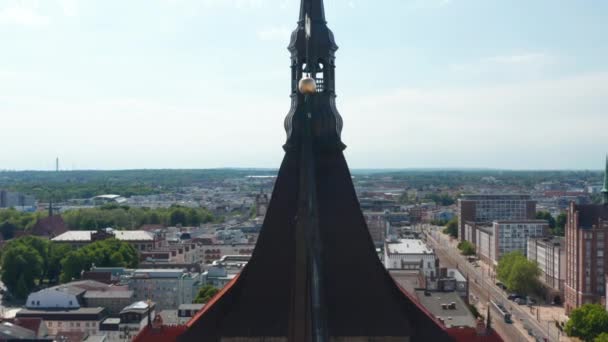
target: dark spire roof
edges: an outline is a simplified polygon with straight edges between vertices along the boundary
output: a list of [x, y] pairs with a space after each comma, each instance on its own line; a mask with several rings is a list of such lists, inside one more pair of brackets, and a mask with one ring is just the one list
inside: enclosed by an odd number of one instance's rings
[[299, 20], [302, 22], [305, 20], [307, 13], [311, 20], [312, 21], [321, 21], [325, 24], [325, 16], [323, 0], [301, 0]]
[[[328, 341], [332, 338], [346, 341], [353, 337], [381, 342], [408, 338], [412, 341], [452, 341], [444, 327], [410, 295], [398, 286], [379, 260], [361, 209], [343, 152], [340, 135], [342, 120], [336, 109], [334, 86], [335, 75], [334, 53], [337, 48], [332, 34], [325, 24], [322, 0], [303, 0], [298, 27], [292, 36], [290, 47], [292, 54], [292, 105], [285, 121], [288, 139], [284, 147], [286, 152], [278, 174], [265, 218], [252, 257], [239, 276], [230, 283], [187, 324], [187, 330], [178, 341], [219, 341], [232, 338], [239, 341], [282, 340], [293, 342]], [[317, 93], [306, 95], [298, 92], [298, 83], [306, 73], [316, 80]], [[312, 36], [307, 41], [304, 28], [307, 9], [311, 16]]]

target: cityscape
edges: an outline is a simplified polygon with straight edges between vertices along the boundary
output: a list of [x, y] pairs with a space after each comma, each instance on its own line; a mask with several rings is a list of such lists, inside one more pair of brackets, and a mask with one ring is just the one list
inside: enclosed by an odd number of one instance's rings
[[[186, 134], [177, 146], [172, 134], [138, 136], [148, 126], [130, 127], [134, 139], [122, 140], [105, 129], [105, 120], [92, 113], [86, 127], [91, 131], [91, 157], [101, 145], [126, 163], [124, 167], [104, 166], [105, 152], [99, 152], [101, 167], [66, 167], [61, 151], [47, 157], [46, 168], [27, 167], [16, 156], [31, 160], [27, 145], [11, 148], [0, 164], [0, 341], [116, 342], [131, 341], [292, 342], [537, 341], [608, 342], [608, 147], [605, 134], [573, 146], [576, 156], [563, 149], [562, 164], [545, 164], [543, 155], [535, 165], [521, 167], [521, 160], [537, 160], [526, 153], [550, 152], [546, 146], [535, 150], [525, 142], [507, 146], [515, 155], [512, 168], [490, 162], [482, 168], [462, 158], [455, 163], [466, 167], [422, 167], [395, 148], [392, 132], [396, 127], [409, 140], [420, 136], [401, 127], [411, 119], [374, 126], [369, 136], [345, 135], [360, 118], [338, 110], [357, 102], [352, 98], [336, 100], [342, 89], [340, 62], [361, 43], [347, 35], [345, 52], [337, 52], [342, 31], [335, 38], [330, 26], [333, 16], [358, 15], [361, 8], [373, 17], [369, 4], [353, 1], [296, 0], [285, 2], [202, 2], [205, 12], [226, 6], [235, 11], [272, 13], [275, 9], [290, 17], [296, 29], [266, 31], [261, 40], [280, 40], [288, 47], [280, 71], [291, 78], [282, 84], [286, 116], [274, 115], [272, 124], [283, 124], [285, 136], [273, 142], [283, 159], [281, 163], [255, 149], [257, 143], [237, 122], [248, 113], [233, 113], [222, 129], [203, 153], [221, 160], [206, 167], [193, 167], [174, 160], [195, 160], [198, 146]], [[49, 4], [29, 6], [27, 2], [4, 5], [0, 2], [0, 36], [10, 24], [44, 28], [56, 23], [41, 14]], [[493, 147], [491, 132], [483, 142], [476, 133], [455, 130], [447, 145], [468, 146], [473, 156]], [[433, 3], [407, 1], [407, 11], [446, 11], [458, 5], [456, 0]], [[76, 0], [59, 2], [64, 18], [77, 18], [87, 7]], [[55, 133], [44, 138], [72, 134], [66, 122], [48, 121]], [[64, 152], [71, 164], [89, 140], [82, 139]], [[428, 156], [427, 147], [445, 150], [440, 139], [429, 136], [419, 152]], [[568, 129], [593, 133], [595, 126], [581, 118]], [[538, 140], [561, 139], [538, 127], [528, 127]], [[365, 146], [385, 148], [400, 167], [385, 162], [385, 152], [372, 153]], [[254, 83], [251, 93], [276, 90], [263, 80]], [[18, 118], [19, 105], [3, 105], [0, 95], [0, 110]], [[183, 119], [177, 106], [161, 116], [167, 121]], [[139, 149], [144, 144], [158, 167], [151, 167]], [[233, 157], [243, 161], [235, 167], [214, 167]], [[166, 1], [167, 19], [180, 2]], [[605, 111], [606, 101], [598, 100], [588, 105]], [[160, 24], [166, 34], [175, 34], [168, 21]], [[538, 96], [535, 110], [541, 111], [546, 97]], [[194, 13], [177, 17], [187, 22], [201, 14]], [[115, 127], [127, 125], [128, 118], [112, 121]], [[246, 61], [253, 74], [258, 57]], [[162, 148], [162, 141], [184, 149]], [[253, 76], [236, 72], [246, 83]], [[424, 97], [419, 93], [404, 93], [400, 96]], [[449, 166], [450, 157], [441, 158]]]

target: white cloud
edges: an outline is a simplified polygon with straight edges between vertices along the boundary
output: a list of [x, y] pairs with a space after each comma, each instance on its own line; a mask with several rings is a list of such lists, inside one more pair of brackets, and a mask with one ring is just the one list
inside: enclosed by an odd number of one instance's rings
[[577, 167], [576, 159], [581, 160], [580, 168], [589, 167], [590, 154], [603, 153], [608, 149], [605, 130], [608, 125], [608, 71], [554, 80], [530, 81], [520, 83], [491, 86], [436, 88], [403, 88], [341, 104], [345, 125], [344, 138], [347, 145], [358, 152], [352, 158], [355, 166], [380, 165], [391, 167], [464, 166], [530, 168], [565, 167]]
[[59, 3], [62, 8], [64, 15], [69, 17], [73, 17], [78, 16], [79, 9], [78, 8], [78, 1], [76, 0], [59, 0]]
[[551, 67], [559, 64], [560, 58], [557, 56], [542, 52], [526, 52], [522, 53], [508, 54], [482, 58], [474, 62], [469, 63], [453, 64], [449, 68], [451, 72], [463, 74], [468, 77], [473, 76], [484, 76], [488, 79], [503, 80], [501, 79], [536, 78]]
[[547, 64], [554, 62], [555, 57], [548, 55], [544, 53], [533, 52], [531, 53], [516, 54], [508, 55], [496, 56], [488, 58], [483, 59], [482, 62], [488, 63], [507, 64]]
[[266, 41], [276, 41], [287, 42], [293, 30], [285, 27], [268, 27], [257, 31], [257, 36], [259, 40]]
[[22, 6], [18, 6], [14, 7], [10, 7], [0, 10], [0, 24], [16, 25], [32, 27], [38, 27], [43, 26], [48, 24], [50, 20], [47, 16], [44, 16], [37, 13], [35, 8], [31, 8]]

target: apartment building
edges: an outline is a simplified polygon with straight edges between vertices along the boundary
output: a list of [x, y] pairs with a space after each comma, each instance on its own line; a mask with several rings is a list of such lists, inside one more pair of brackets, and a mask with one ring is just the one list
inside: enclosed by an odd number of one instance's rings
[[[517, 194], [497, 195], [468, 194], [462, 196], [458, 201], [459, 235], [459, 239], [463, 241], [465, 234], [465, 225], [467, 222], [478, 223], [486, 223], [498, 220], [530, 220], [535, 218], [536, 208], [536, 202], [530, 199], [530, 195]], [[474, 239], [475, 233], [469, 235]], [[470, 242], [475, 243], [475, 241]]]
[[606, 266], [608, 262], [608, 204], [590, 205], [578, 205], [571, 203], [567, 212], [566, 235], [565, 239], [566, 253], [565, 306], [567, 314], [584, 304], [601, 302], [601, 297], [605, 295], [606, 288], [605, 275], [608, 270]]
[[558, 303], [563, 301], [564, 287], [564, 283], [566, 275], [566, 257], [565, 242], [564, 238], [558, 237], [543, 237], [539, 238], [529, 238], [527, 245], [527, 259], [536, 262], [541, 272], [540, 280], [550, 289], [552, 290], [550, 295], [552, 301]]

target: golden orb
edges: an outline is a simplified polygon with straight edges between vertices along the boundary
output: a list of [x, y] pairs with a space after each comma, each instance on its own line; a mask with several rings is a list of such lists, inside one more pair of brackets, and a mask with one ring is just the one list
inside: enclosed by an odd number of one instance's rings
[[312, 94], [316, 92], [316, 82], [313, 78], [307, 77], [303, 77], [299, 82], [299, 86], [298, 84], [299, 91], [303, 94]]

